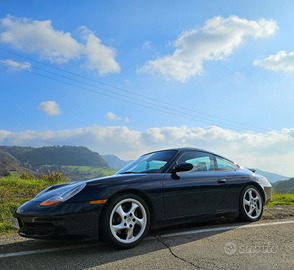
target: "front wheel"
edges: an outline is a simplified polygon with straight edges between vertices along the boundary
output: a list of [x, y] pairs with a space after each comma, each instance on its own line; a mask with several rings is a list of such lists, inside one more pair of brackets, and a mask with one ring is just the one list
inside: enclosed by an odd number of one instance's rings
[[258, 189], [254, 186], [249, 185], [251, 186], [246, 186], [242, 191], [240, 197], [240, 209], [239, 218], [244, 221], [252, 221], [250, 222], [256, 221], [260, 219], [263, 211], [263, 200], [261, 195]]
[[101, 224], [102, 233], [106, 241], [118, 248], [124, 249], [131, 248], [140, 243], [148, 232], [150, 225], [150, 215], [148, 207], [146, 203], [139, 197], [133, 194], [125, 194], [117, 197], [108, 204], [102, 217]]

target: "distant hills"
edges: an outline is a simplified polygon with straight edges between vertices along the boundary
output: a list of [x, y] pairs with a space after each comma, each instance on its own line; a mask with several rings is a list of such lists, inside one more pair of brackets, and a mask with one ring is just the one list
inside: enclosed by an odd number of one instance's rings
[[0, 157], [0, 177], [4, 176], [8, 176], [11, 175], [11, 172], [15, 172], [15, 173], [20, 175], [24, 173], [35, 174], [37, 177], [39, 174], [26, 168], [22, 167], [19, 163], [7, 158], [4, 158]]
[[107, 162], [110, 166], [111, 167], [117, 170], [119, 170], [124, 167], [131, 163], [133, 160], [126, 161], [124, 160], [119, 159], [117, 156], [113, 155], [101, 155], [104, 160], [107, 161]]
[[281, 180], [288, 180], [290, 177], [283, 176], [278, 174], [268, 172], [257, 169], [256, 168], [256, 173], [261, 175], [267, 178], [269, 182], [273, 183]]
[[273, 188], [274, 192], [279, 193], [287, 193], [294, 194], [294, 178], [290, 178], [289, 180], [280, 181], [273, 183]]
[[72, 180], [85, 180], [99, 177], [115, 173], [117, 170], [112, 169], [106, 161], [97, 153], [92, 151], [85, 147], [67, 146], [55, 146], [35, 148], [31, 147], [7, 146], [0, 146], [0, 158], [4, 159], [4, 163], [2, 162], [2, 166], [0, 169], [0, 175], [7, 174], [7, 172], [14, 172], [21, 174], [26, 171], [37, 175], [42, 172], [47, 174], [48, 170], [57, 171], [62, 170], [64, 175]]
[[20, 162], [23, 166], [34, 170], [42, 165], [50, 165], [89, 166], [93, 166], [101, 168], [109, 168], [108, 163], [97, 153], [92, 151], [85, 147], [67, 146], [55, 146], [35, 148], [31, 147], [7, 146], [0, 146], [0, 151], [8, 153]]

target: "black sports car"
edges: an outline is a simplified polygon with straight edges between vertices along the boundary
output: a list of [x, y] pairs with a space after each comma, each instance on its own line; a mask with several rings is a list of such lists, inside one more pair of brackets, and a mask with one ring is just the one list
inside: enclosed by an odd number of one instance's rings
[[263, 213], [263, 206], [271, 200], [272, 187], [266, 178], [219, 155], [203, 150], [191, 148], [182, 148], [158, 151], [146, 154], [119, 171], [115, 175], [82, 182], [72, 182], [52, 186], [44, 190], [31, 200], [18, 208], [12, 218], [13, 225], [19, 229], [19, 235], [32, 238], [53, 239], [72, 238], [76, 239], [97, 238], [102, 237], [116, 247], [123, 248], [131, 248], [141, 241], [151, 228], [203, 220], [207, 218], [222, 216], [238, 217], [244, 221], [258, 221]]

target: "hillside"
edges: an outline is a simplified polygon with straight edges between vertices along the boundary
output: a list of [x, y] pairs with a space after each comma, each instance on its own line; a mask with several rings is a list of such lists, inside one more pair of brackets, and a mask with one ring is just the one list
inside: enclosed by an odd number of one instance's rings
[[7, 159], [8, 159], [14, 162], [15, 163], [20, 164], [20, 161], [18, 160], [8, 152], [5, 152], [0, 150], [0, 158]]
[[92, 166], [100, 168], [109, 168], [108, 163], [97, 153], [92, 151], [85, 147], [68, 146], [64, 146], [60, 147], [58, 146], [35, 148], [30, 147], [6, 146], [0, 146], [0, 150], [3, 152], [6, 152], [12, 155], [15, 159], [19, 160], [21, 164], [25, 167], [35, 170], [42, 165], [52, 165], [75, 166]]
[[113, 155], [101, 155], [104, 160], [111, 166], [109, 167], [116, 169], [114, 170], [119, 170], [132, 162], [133, 160], [126, 161], [124, 160], [119, 159], [117, 156]]
[[8, 146], [0, 146], [0, 156], [3, 160], [0, 164], [2, 165], [0, 169], [0, 176], [5, 176], [10, 174], [14, 175], [14, 173], [19, 174], [26, 172], [30, 174], [34, 174], [38, 177], [42, 171], [46, 175], [50, 171], [58, 171], [62, 170], [64, 176], [68, 177], [71, 180], [86, 180], [101, 177], [115, 173], [117, 170], [112, 169], [104, 159], [97, 153], [92, 151], [85, 147], [65, 146], [60, 147], [58, 146], [35, 148], [30, 147]]
[[273, 183], [281, 180], [286, 180], [290, 178], [290, 177], [283, 176], [278, 174], [268, 172], [257, 169], [256, 168], [256, 173], [261, 175], [267, 178], [269, 182]]
[[274, 192], [279, 193], [287, 193], [294, 194], [294, 178], [290, 178], [290, 179], [282, 181], [279, 181], [275, 183], [273, 183], [273, 188]]
[[6, 158], [1, 158], [0, 156], [0, 177], [4, 176], [15, 175], [20, 175], [24, 173], [25, 172], [29, 174], [34, 174], [37, 176], [39, 176], [39, 174], [35, 172], [23, 167], [11, 160]]

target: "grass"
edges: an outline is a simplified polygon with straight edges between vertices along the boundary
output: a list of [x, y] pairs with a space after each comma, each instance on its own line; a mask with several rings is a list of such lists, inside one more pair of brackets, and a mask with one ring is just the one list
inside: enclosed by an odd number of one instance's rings
[[2, 177], [0, 180], [0, 235], [9, 232], [16, 231], [11, 224], [10, 218], [15, 210], [22, 204], [27, 201], [33, 198], [37, 194], [44, 189], [52, 184], [45, 179], [41, 179], [31, 180], [27, 179], [25, 180], [18, 177]]
[[277, 206], [290, 205], [294, 205], [294, 194], [289, 194], [277, 193], [273, 193], [272, 199], [271, 200], [268, 205], [269, 206]]

